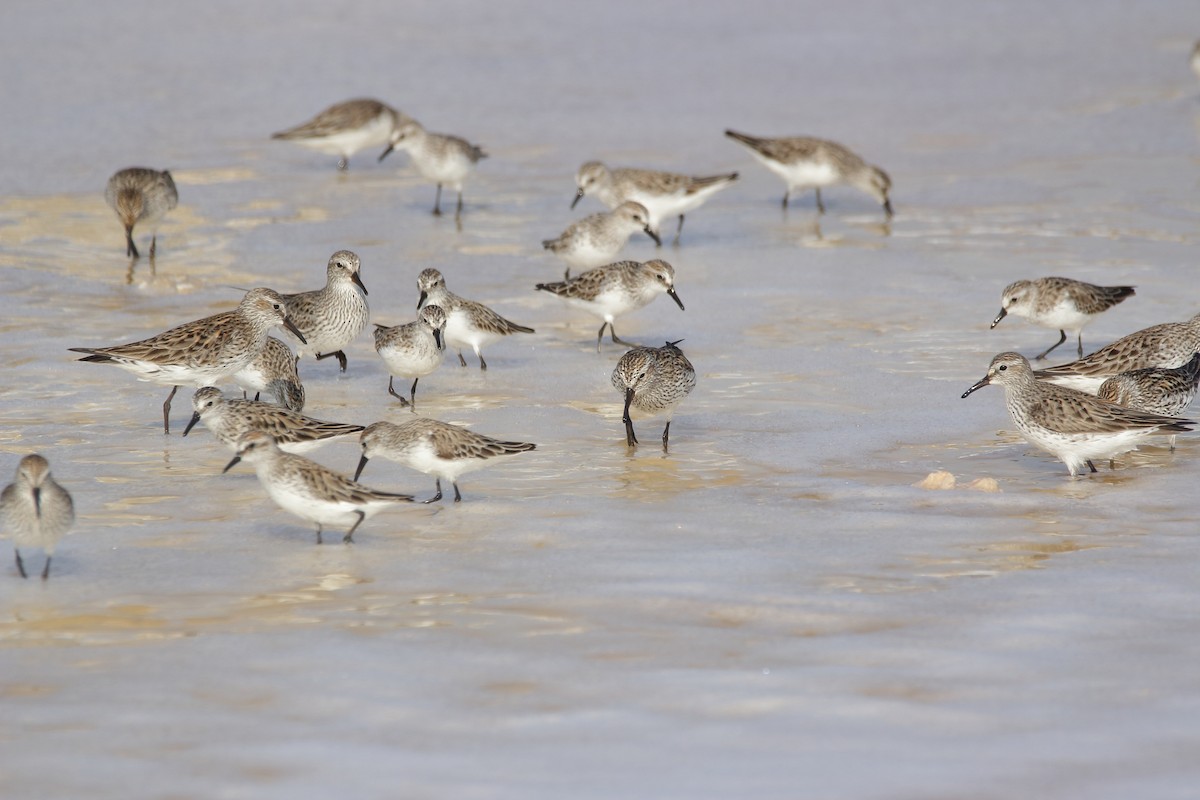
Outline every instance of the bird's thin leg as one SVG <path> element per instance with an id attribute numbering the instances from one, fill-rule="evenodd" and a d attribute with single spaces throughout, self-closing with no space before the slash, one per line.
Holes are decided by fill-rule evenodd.
<path id="1" fill-rule="evenodd" d="M 410 406 L 413 413 L 415 413 L 415 395 L 417 384 L 420 378 L 415 378 L 410 390 Z"/>
<path id="2" fill-rule="evenodd" d="M 1060 330 L 1060 340 L 1037 356 L 1036 355 L 1035 360 L 1042 360 L 1052 351 L 1064 342 L 1066 341 L 1066 335 L 1065 330 Z M 1082 349 L 1080 346 L 1080 354 L 1082 357 Z"/>
<path id="3" fill-rule="evenodd" d="M 127 247 L 127 255 L 135 259 L 141 258 L 132 235 L 132 226 L 128 226 L 126 229 Z"/>
<path id="4" fill-rule="evenodd" d="M 459 351 L 458 356 L 460 361 L 460 365 L 465 368 L 467 367 L 467 363 L 461 351 Z"/>
<path id="5" fill-rule="evenodd" d="M 1082 335 L 1081 330 L 1078 335 L 1078 357 L 1082 358 L 1084 353 L 1082 345 Z"/>
<path id="6" fill-rule="evenodd" d="M 323 543 L 322 538 L 322 527 L 320 523 L 317 524 L 316 538 L 316 542 L 319 546 Z"/>
<path id="7" fill-rule="evenodd" d="M 169 436 L 169 415 L 172 401 L 179 387 L 175 385 L 163 405 L 164 434 Z"/>
<path id="8" fill-rule="evenodd" d="M 461 189 L 457 194 L 456 216 L 456 220 L 461 220 L 461 214 L 463 207 L 463 202 Z"/>
<path id="9" fill-rule="evenodd" d="M 352 544 L 353 542 L 352 535 L 365 518 L 365 514 L 361 511 L 356 511 L 358 518 L 354 524 L 344 536 L 343 541 L 344 544 Z"/>
<path id="10" fill-rule="evenodd" d="M 42 580 L 44 581 L 48 579 L 52 557 L 48 555 L 45 562 L 44 568 L 41 575 Z"/>
<path id="11" fill-rule="evenodd" d="M 673 241 L 673 245 L 678 245 L 680 241 L 681 233 L 684 222 L 685 216 L 684 214 L 680 214 L 679 217 L 676 235 Z"/>
<path id="12" fill-rule="evenodd" d="M 27 578 L 27 575 L 19 550 L 15 549 L 14 548 L 16 564 L 19 573 L 22 578 Z"/>
<path id="13" fill-rule="evenodd" d="M 454 490 L 455 496 L 454 500 L 456 503 L 461 502 L 462 498 L 459 489 L 456 482 L 452 482 Z"/>
<path id="14" fill-rule="evenodd" d="M 481 352 L 476 352 L 480 359 L 480 367 L 481 371 L 487 371 L 487 366 L 486 362 L 483 357 Z"/>
<path id="15" fill-rule="evenodd" d="M 438 183 L 435 198 L 435 205 L 432 213 L 436 216 L 440 216 L 442 212 L 440 208 L 440 198 L 442 190 L 442 184 Z"/>
<path id="16" fill-rule="evenodd" d="M 440 484 L 440 478 L 436 478 L 436 494 L 432 497 L 422 502 L 424 504 L 428 504 L 442 500 L 442 492 Z"/>
<path id="17" fill-rule="evenodd" d="M 629 347 L 636 347 L 636 344 L 620 339 L 615 332 L 615 326 L 610 323 L 609 329 L 611 336 L 611 341 L 614 343 Z"/>
<path id="18" fill-rule="evenodd" d="M 403 406 L 409 404 L 408 400 L 395 391 L 393 385 L 394 375 L 389 377 L 388 393 L 399 400 Z"/>
<path id="19" fill-rule="evenodd" d="M 151 247 L 149 253 L 149 258 L 154 259 L 156 255 L 156 234 L 152 235 L 152 240 Z"/>
<path id="20" fill-rule="evenodd" d="M 890 202 L 890 198 L 885 198 L 883 204 L 883 208 L 885 212 L 885 216 L 887 220 L 891 220 L 893 216 L 893 210 L 892 206 Z"/>
<path id="21" fill-rule="evenodd" d="M 788 208 L 790 192 L 790 188 L 786 190 L 782 200 L 782 208 L 786 210 Z"/>
<path id="22" fill-rule="evenodd" d="M 315 360 L 319 361 L 329 357 L 336 357 L 340 367 L 340 371 L 344 373 L 346 371 L 347 363 L 347 358 L 343 351 L 339 350 L 334 352 L 319 354 L 315 355 Z"/>
<path id="23" fill-rule="evenodd" d="M 1098 470 L 1090 459 L 1085 462 L 1089 469 L 1091 473 L 1096 473 Z M 1110 467 L 1112 466 L 1110 462 Z"/>
<path id="24" fill-rule="evenodd" d="M 664 454 L 668 451 L 669 431 L 670 425 L 670 421 L 667 421 L 662 437 L 662 442 Z"/>
<path id="25" fill-rule="evenodd" d="M 632 388 L 626 390 L 626 396 L 622 420 L 625 426 L 627 439 L 627 447 L 635 447 L 638 443 L 633 427 L 631 418 L 629 412 L 630 406 L 634 393 Z"/>
<path id="26" fill-rule="evenodd" d="M 599 353 L 604 332 L 609 325 L 610 324 L 606 321 L 602 323 L 602 324 L 599 330 L 597 338 L 597 343 L 596 348 L 598 353 Z"/>
<path id="27" fill-rule="evenodd" d="M 815 190 L 816 206 L 819 214 L 824 214 L 826 210 L 822 200 L 820 189 L 818 186 Z"/>

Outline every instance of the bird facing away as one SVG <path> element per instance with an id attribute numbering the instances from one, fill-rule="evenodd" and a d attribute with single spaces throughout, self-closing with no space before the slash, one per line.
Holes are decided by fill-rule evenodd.
<path id="1" fill-rule="evenodd" d="M 627 446 L 632 447 L 638 444 L 632 423 L 631 411 L 647 417 L 665 415 L 667 419 L 662 436 L 663 451 L 667 452 L 670 426 L 675 408 L 696 386 L 696 374 L 692 365 L 677 346 L 681 339 L 659 348 L 636 347 L 624 354 L 618 362 L 611 376 L 612 385 L 624 396 L 623 422 L 625 426 Z"/>
<path id="2" fill-rule="evenodd" d="M 352 543 L 353 533 L 362 522 L 382 510 L 413 499 L 411 495 L 382 492 L 358 484 L 302 456 L 282 451 L 270 435 L 262 431 L 249 431 L 240 437 L 236 454 L 222 472 L 227 472 L 242 460 L 252 465 L 263 488 L 280 508 L 317 525 L 317 544 L 321 544 L 323 526 L 350 526 L 343 538 L 343 543 Z"/>
<path id="3" fill-rule="evenodd" d="M 585 271 L 574 278 L 561 282 L 535 284 L 535 288 L 556 295 L 572 305 L 595 314 L 604 320 L 597 335 L 598 352 L 605 329 L 609 329 L 613 343 L 629 346 L 635 346 L 618 338 L 615 332 L 614 320 L 618 316 L 645 306 L 662 293 L 668 294 L 683 311 L 684 306 L 674 287 L 675 270 L 668 262 L 656 259 L 647 262 L 623 261 Z"/>
<path id="4" fill-rule="evenodd" d="M 1065 463 L 1073 478 L 1084 465 L 1095 473 L 1094 459 L 1109 459 L 1135 448 L 1151 435 L 1190 430 L 1195 423 L 1190 420 L 1144 412 L 1118 405 L 1070 388 L 1038 381 L 1025 357 L 1017 353 L 1005 352 L 994 357 L 985 376 L 962 394 L 963 399 L 983 386 L 994 383 L 1004 387 L 1007 410 L 1019 432 L 1030 443 L 1050 453 Z"/>
<path id="5" fill-rule="evenodd" d="M 571 205 L 572 209 L 584 196 L 594 196 L 611 210 L 628 201 L 638 202 L 647 209 L 649 216 L 649 227 L 656 234 L 660 234 L 661 220 L 678 214 L 678 224 L 674 244 L 679 242 L 686 213 L 699 207 L 714 194 L 730 185 L 738 176 L 737 172 L 703 177 L 694 177 L 669 172 L 635 168 L 622 168 L 610 169 L 600 161 L 588 161 L 580 167 L 576 176 L 577 192 Z"/>
<path id="6" fill-rule="evenodd" d="M 269 337 L 260 354 L 247 366 L 232 377 L 232 382 L 242 389 L 244 396 L 250 391 L 255 391 L 254 400 L 259 400 L 262 392 L 272 395 L 280 405 L 293 411 L 302 411 L 305 403 L 305 391 L 298 374 L 296 357 L 285 343 L 274 337 Z"/>
<path id="7" fill-rule="evenodd" d="M 1121 373 L 1105 380 L 1098 389 L 1097 396 L 1102 399 L 1120 405 L 1151 413 L 1167 416 L 1175 416 L 1181 413 L 1190 405 L 1196 394 L 1200 378 L 1200 353 L 1196 353 L 1188 363 L 1181 367 L 1171 369 L 1161 368 L 1140 369 Z M 1170 437 L 1170 448 L 1174 449 L 1176 435 Z"/>
<path id="8" fill-rule="evenodd" d="M 1040 326 L 1059 330 L 1061 339 L 1034 358 L 1040 361 L 1066 340 L 1068 330 L 1077 337 L 1079 358 L 1083 356 L 1081 330 L 1101 313 L 1135 294 L 1135 288 L 1131 286 L 1105 287 L 1061 277 L 1045 277 L 1032 280 L 1019 280 L 1007 286 L 1002 295 L 1002 308 L 990 326 L 994 328 L 1009 314 L 1019 315 Z"/>
<path id="9" fill-rule="evenodd" d="M 202 421 L 217 439 L 235 451 L 241 435 L 251 430 L 259 430 L 270 434 L 280 448 L 286 452 L 303 453 L 334 441 L 358 434 L 364 426 L 324 421 L 275 405 L 251 400 L 226 399 L 217 387 L 203 387 L 195 392 L 193 399 L 193 415 L 182 435 L 186 437 L 195 425 Z"/>
<path id="10" fill-rule="evenodd" d="M 613 262 L 633 234 L 639 231 L 644 232 L 661 246 L 661 238 L 651 229 L 649 212 L 642 204 L 628 200 L 611 211 L 590 215 L 569 225 L 557 238 L 542 240 L 543 247 L 566 261 L 569 266 L 565 276 L 570 276 L 570 267 L 588 269 Z"/>
<path id="11" fill-rule="evenodd" d="M 893 215 L 889 194 L 891 187 L 890 177 L 881 169 L 864 162 L 862 158 L 847 148 L 835 142 L 809 137 L 761 138 L 727 130 L 726 135 L 747 147 L 752 155 L 769 169 L 781 177 L 787 186 L 782 202 L 782 207 L 787 208 L 790 195 L 794 190 L 814 189 L 818 211 L 823 214 L 825 209 L 821 196 L 821 188 L 841 184 L 849 184 L 869 194 L 881 204 L 888 219 Z"/>
<path id="12" fill-rule="evenodd" d="M 415 391 L 420 378 L 433 373 L 443 362 L 445 344 L 444 337 L 447 319 L 441 306 L 430 304 L 420 309 L 417 320 L 406 324 L 390 327 L 377 324 L 374 334 L 375 346 L 377 352 L 389 369 L 388 393 L 415 412 Z M 413 379 L 408 400 L 394 390 L 393 381 L 396 376 Z"/>
<path id="13" fill-rule="evenodd" d="M 332 255 L 327 264 L 327 283 L 322 289 L 283 296 L 288 305 L 289 317 L 303 336 L 303 341 L 297 340 L 296 361 L 310 353 L 318 361 L 332 356 L 337 358 L 341 373 L 347 370 L 347 359 L 343 351 L 367 326 L 369 319 L 369 307 L 366 299 L 367 291 L 361 277 L 361 262 L 356 254 L 348 250 L 339 250 Z"/>
<path id="14" fill-rule="evenodd" d="M 272 134 L 272 139 L 290 141 L 325 154 L 339 156 L 338 170 L 347 170 L 349 158 L 364 148 L 388 145 L 396 129 L 409 118 L 378 100 L 364 98 L 345 101 L 329 107 L 310 120 L 287 130 Z"/>
<path id="15" fill-rule="evenodd" d="M 418 311 L 429 305 L 439 305 L 446 315 L 445 344 L 457 350 L 461 366 L 467 367 L 462 352 L 463 347 L 471 347 L 480 361 L 480 370 L 487 370 L 487 365 L 482 354 L 482 347 L 512 333 L 535 333 L 534 329 L 515 324 L 480 303 L 462 298 L 447 289 L 444 278 L 438 270 L 429 267 L 418 275 L 418 287 L 420 294 L 417 307 Z"/>
<path id="16" fill-rule="evenodd" d="M 73 501 L 69 493 L 52 478 L 48 461 L 39 454 L 30 454 L 20 460 L 14 481 L 0 493 L 0 522 L 13 541 L 17 569 L 22 578 L 28 577 L 20 552 L 21 547 L 39 547 L 45 552 L 45 563 L 41 576 L 43 580 L 48 579 L 51 561 L 58 541 L 74 523 Z"/>
<path id="17" fill-rule="evenodd" d="M 362 432 L 360 439 L 363 452 L 354 477 L 357 481 L 370 458 L 377 456 L 398 462 L 423 473 L 436 475 L 436 494 L 423 503 L 432 503 L 442 499 L 441 478 L 453 482 L 455 503 L 462 500 L 457 481 L 460 475 L 483 468 L 493 462 L 494 457 L 535 450 L 536 444 L 524 442 L 507 442 L 473 432 L 460 426 L 425 418 L 417 418 L 399 425 L 386 422 L 379 422 L 369 426 Z"/>
<path id="18" fill-rule="evenodd" d="M 271 330 L 281 325 L 304 341 L 303 337 L 288 317 L 288 309 L 283 297 L 271 289 L 255 288 L 247 293 L 236 309 L 184 324 L 144 340 L 103 348 L 68 348 L 72 351 L 89 354 L 80 361 L 115 365 L 133 374 L 140 380 L 173 387 L 163 406 L 164 433 L 169 435 L 169 414 L 173 398 L 180 385 L 209 386 L 226 382 L 252 362 L 265 346 Z"/>
<path id="19" fill-rule="evenodd" d="M 177 207 L 178 197 L 177 190 L 170 172 L 141 167 L 130 167 L 116 172 L 108 181 L 105 194 L 106 202 L 114 211 L 124 227 L 128 256 L 137 259 L 140 255 L 133 238 L 133 230 L 139 223 L 151 230 L 152 238 L 149 256 L 153 259 L 156 254 L 156 241 L 157 227 L 165 213 Z"/>
<path id="20" fill-rule="evenodd" d="M 1095 393 L 1106 379 L 1123 372 L 1149 368 L 1176 368 L 1188 363 L 1196 352 L 1200 351 L 1200 313 L 1187 321 L 1158 324 L 1130 334 L 1078 360 L 1036 371 L 1033 375 L 1038 379 L 1088 392 Z"/>
<path id="21" fill-rule="evenodd" d="M 433 215 L 441 216 L 440 201 L 443 183 L 457 192 L 456 220 L 460 220 L 463 206 L 462 194 L 464 182 L 476 164 L 487 155 L 482 148 L 456 136 L 427 132 L 418 122 L 410 119 L 396 129 L 387 147 L 379 157 L 380 161 L 396 148 L 407 151 L 421 176 L 437 185 Z"/>

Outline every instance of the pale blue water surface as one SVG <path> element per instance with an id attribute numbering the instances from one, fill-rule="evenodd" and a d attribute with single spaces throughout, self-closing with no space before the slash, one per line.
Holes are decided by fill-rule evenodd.
<path id="1" fill-rule="evenodd" d="M 0 479 L 30 450 L 46 454 L 80 513 L 45 585 L 0 566 L 0 784 L 4 798 L 1109 798 L 1192 798 L 1200 781 L 1200 592 L 1196 502 L 1200 441 L 1184 434 L 1175 453 L 1154 445 L 1080 480 L 1015 437 L 997 388 L 959 399 L 999 350 L 1041 351 L 1056 335 L 1013 317 L 989 331 L 1006 283 L 1047 274 L 1137 286 L 1137 294 L 1085 330 L 1085 346 L 1197 312 L 1200 86 L 1186 64 L 1200 21 L 1195 2 L 849 2 L 833 3 L 9 3 L 0 14 L 1 142 Z M 247 467 L 219 474 L 231 455 L 201 428 L 184 440 L 191 391 L 176 397 L 172 437 L 161 435 L 163 390 L 115 369 L 76 363 L 66 348 L 128 342 L 234 305 L 240 287 L 317 288 L 331 252 L 357 251 L 376 322 L 412 320 L 420 269 L 437 266 L 452 288 L 539 332 L 489 347 L 487 374 L 448 363 L 420 384 L 422 412 L 540 447 L 463 479 L 464 503 L 404 508 L 370 519 L 348 548 L 273 507 Z M 685 313 L 664 298 L 619 322 L 621 336 L 650 344 L 681 338 L 700 380 L 675 417 L 670 456 L 657 449 L 658 423 L 639 424 L 644 447 L 627 453 L 609 374 L 622 348 L 593 349 L 597 321 L 532 288 L 563 270 L 538 244 L 599 205 L 589 198 L 571 212 L 574 169 L 590 158 L 702 174 L 739 170 L 743 179 L 689 216 L 679 248 L 633 239 L 626 255 L 671 261 Z M 479 141 L 491 153 L 467 188 L 463 229 L 428 214 L 434 195 L 399 154 L 380 164 L 366 151 L 339 175 L 331 158 L 268 139 L 333 102 L 356 96 L 379 96 L 436 129 Z M 849 188 L 827 190 L 819 224 L 808 196 L 781 214 L 782 183 L 721 134 L 727 126 L 763 135 L 812 134 L 840 140 L 892 173 L 897 217 L 888 229 L 871 199 Z M 119 225 L 102 199 L 107 176 L 130 164 L 173 169 L 181 202 L 160 229 L 158 261 L 128 269 Z M 342 376 L 332 361 L 302 364 L 312 415 L 362 423 L 409 418 L 386 394 L 387 374 L 364 334 Z M 380 460 L 364 473 L 370 485 L 429 496 L 433 480 Z M 351 442 L 317 452 L 320 462 L 351 473 L 359 451 Z M 938 492 L 913 486 L 938 469 L 955 474 L 959 488 Z M 964 488 L 992 478 L 999 492 Z"/>

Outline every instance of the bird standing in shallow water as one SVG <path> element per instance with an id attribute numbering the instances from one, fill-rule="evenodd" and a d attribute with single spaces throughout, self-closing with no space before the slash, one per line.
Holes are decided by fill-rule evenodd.
<path id="1" fill-rule="evenodd" d="M 177 190 L 170 172 L 140 167 L 133 167 L 119 170 L 108 181 L 105 195 L 107 203 L 114 211 L 124 227 L 128 255 L 137 260 L 140 255 L 133 238 L 134 227 L 139 224 L 151 228 L 152 238 L 149 254 L 151 259 L 155 258 L 157 226 L 165 214 L 177 206 L 178 198 Z"/>
<path id="2" fill-rule="evenodd" d="M 558 296 L 570 304 L 600 316 L 604 321 L 597 334 L 597 349 L 598 353 L 605 329 L 609 329 L 613 343 L 629 346 L 635 346 L 617 338 L 614 321 L 617 316 L 645 306 L 662 293 L 668 294 L 683 311 L 684 306 L 674 288 L 675 269 L 667 262 L 657 259 L 646 262 L 623 261 L 592 269 L 564 282 L 540 283 L 535 288 Z"/>
<path id="3" fill-rule="evenodd" d="M 588 216 L 569 225 L 558 238 L 543 240 L 543 247 L 566 261 L 569 266 L 565 273 L 566 280 L 570 278 L 570 267 L 589 269 L 613 262 L 634 233 L 641 231 L 647 234 L 660 246 L 662 241 L 650 227 L 649 213 L 644 206 L 637 202 L 627 201 L 609 212 L 602 212 Z"/>
<path id="4" fill-rule="evenodd" d="M 1083 357 L 1081 330 L 1099 314 L 1135 294 L 1135 287 L 1127 286 L 1104 287 L 1067 278 L 1046 277 L 1033 280 L 1019 280 L 1007 286 L 1002 295 L 1002 308 L 990 326 L 994 329 L 1008 313 L 1021 316 L 1040 326 L 1060 330 L 1060 340 L 1035 357 L 1035 361 L 1043 359 L 1067 339 L 1067 330 L 1076 335 L 1078 342 L 1078 356 Z"/>
<path id="5" fill-rule="evenodd" d="M 303 355 L 312 354 L 317 361 L 333 356 L 337 358 L 341 372 L 346 372 L 347 360 L 344 350 L 367 326 L 369 319 L 369 307 L 366 299 L 367 291 L 360 276 L 361 264 L 359 257 L 349 250 L 339 250 L 332 255 L 327 264 L 327 283 L 322 289 L 283 296 L 288 306 L 289 317 L 303 336 L 303 340 L 297 342 L 296 363 Z"/>
<path id="6" fill-rule="evenodd" d="M 760 138 L 728 130 L 726 135 L 747 147 L 752 155 L 769 169 L 781 177 L 787 186 L 782 202 L 783 208 L 787 209 L 791 191 L 814 188 L 818 212 L 824 215 L 825 209 L 821 195 L 821 188 L 844 183 L 860 189 L 875 198 L 882 206 L 888 219 L 894 215 L 890 200 L 891 179 L 882 169 L 866 163 L 860 156 L 836 142 L 810 137 Z"/>
<path id="7" fill-rule="evenodd" d="M 173 387 L 163 406 L 164 433 L 169 435 L 169 414 L 172 400 L 180 385 L 208 386 L 222 384 L 244 369 L 261 353 L 273 328 L 281 325 L 303 341 L 303 337 L 288 317 L 288 309 L 283 297 L 271 289 L 257 288 L 249 291 L 236 309 L 184 324 L 145 340 L 103 348 L 68 348 L 72 351 L 90 354 L 78 361 L 112 364 L 132 373 L 139 379 Z"/>
<path id="8" fill-rule="evenodd" d="M 361 523 L 380 511 L 413 499 L 411 495 L 382 492 L 360 485 L 302 456 L 282 451 L 270 435 L 261 431 L 249 431 L 240 437 L 235 457 L 224 467 L 223 474 L 243 460 L 252 465 L 261 484 L 273 501 L 284 510 L 317 525 L 317 544 L 322 544 L 322 532 L 325 525 L 350 526 L 343 538 L 343 543 L 352 543 L 352 536 Z"/>
<path id="9" fill-rule="evenodd" d="M 661 235 L 660 225 L 663 218 L 678 215 L 678 224 L 674 243 L 678 245 L 686 213 L 697 208 L 713 195 L 737 179 L 737 173 L 698 177 L 653 170 L 633 168 L 610 169 L 598 161 L 590 161 L 581 166 L 576 176 L 577 192 L 571 205 L 572 209 L 585 196 L 594 196 L 611 210 L 625 202 L 634 201 L 646 208 L 649 215 L 648 226 L 656 235 Z"/>
<path id="10" fill-rule="evenodd" d="M 446 315 L 445 344 L 457 350 L 461 366 L 466 367 L 466 362 L 461 350 L 465 347 L 471 347 L 479 358 L 481 370 L 488 370 L 481 351 L 484 345 L 514 333 L 535 333 L 534 329 L 519 325 L 504 318 L 483 304 L 460 297 L 447 289 L 443 275 L 437 269 L 427 268 L 418 275 L 418 287 L 420 294 L 417 307 L 419 311 L 429 305 L 438 305 Z"/>
<path id="11" fill-rule="evenodd" d="M 357 481 L 370 458 L 377 456 L 401 463 L 415 470 L 436 476 L 436 494 L 423 503 L 432 503 L 442 499 L 441 479 L 445 478 L 453 483 L 455 503 L 462 500 L 457 482 L 458 476 L 490 465 L 496 456 L 507 455 L 534 450 L 537 446 L 533 443 L 501 441 L 452 424 L 425 418 L 419 418 L 397 425 L 387 422 L 379 422 L 369 426 L 362 432 L 360 439 L 363 453 L 354 476 Z"/>
<path id="12" fill-rule="evenodd" d="M 396 148 L 407 151 L 419 173 L 425 178 L 436 183 L 437 189 L 433 211 L 434 216 L 441 216 L 440 201 L 443 183 L 457 192 L 456 221 L 460 222 L 463 206 L 462 194 L 464 182 L 476 164 L 487 155 L 482 148 L 459 137 L 428 132 L 416 121 L 410 119 L 395 131 L 388 146 L 379 157 L 380 162 Z"/>
<path id="13" fill-rule="evenodd" d="M 349 157 L 367 147 L 388 145 L 397 128 L 409 119 L 404 114 L 377 100 L 364 98 L 340 102 L 326 109 L 310 120 L 290 129 L 272 134 L 272 139 L 289 141 L 326 154 L 339 156 L 338 170 L 347 170 Z"/>
<path id="14" fill-rule="evenodd" d="M 1135 448 L 1151 435 L 1190 430 L 1195 421 L 1148 413 L 1120 406 L 1079 391 L 1036 380 L 1027 359 L 1018 353 L 1006 352 L 994 357 L 985 376 L 962 394 L 963 399 L 984 386 L 994 383 L 1004 387 L 1006 406 L 1019 432 L 1030 443 L 1050 453 L 1065 463 L 1073 478 L 1084 465 L 1095 473 L 1094 459 L 1109 459 Z"/>
<path id="15" fill-rule="evenodd" d="M 46 558 L 41 576 L 43 580 L 49 579 L 50 565 L 57 543 L 74 522 L 73 502 L 69 493 L 53 479 L 47 459 L 37 454 L 31 454 L 24 457 L 19 464 L 14 481 L 0 493 L 0 521 L 13 541 L 17 568 L 22 578 L 28 577 L 20 552 L 20 547 L 38 547 L 44 550 Z"/>
<path id="16" fill-rule="evenodd" d="M 433 373 L 443 363 L 445 344 L 446 315 L 439 305 L 425 305 L 418 313 L 418 319 L 411 323 L 390 327 L 377 324 L 374 336 L 376 350 L 389 369 L 388 393 L 415 412 L 415 392 L 420 378 Z M 396 376 L 413 379 L 408 400 L 394 390 L 393 381 Z"/>
<path id="17" fill-rule="evenodd" d="M 662 436 L 663 451 L 667 452 L 670 426 L 675 408 L 696 386 L 696 375 L 693 366 L 677 346 L 681 339 L 659 348 L 637 347 L 622 355 L 611 376 L 612 385 L 624 396 L 623 422 L 626 430 L 627 446 L 632 447 L 638 444 L 632 423 L 631 410 L 648 417 L 665 415 L 667 419 Z"/>

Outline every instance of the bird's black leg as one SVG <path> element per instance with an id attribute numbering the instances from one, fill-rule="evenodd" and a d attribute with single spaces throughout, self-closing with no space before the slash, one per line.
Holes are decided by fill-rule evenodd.
<path id="1" fill-rule="evenodd" d="M 610 324 L 611 341 L 614 343 L 629 347 L 636 347 L 637 345 L 621 339 L 616 335 L 614 325 Z"/>
<path id="2" fill-rule="evenodd" d="M 27 578 L 27 575 L 19 550 L 15 549 L 14 548 L 16 565 L 18 569 L 19 573 L 22 578 Z"/>
<path id="3" fill-rule="evenodd" d="M 1060 330 L 1060 340 L 1037 356 L 1036 355 L 1035 360 L 1042 360 L 1052 351 L 1064 342 L 1066 341 L 1066 335 L 1065 330 Z M 1082 348 L 1080 345 L 1080 354 L 1082 357 Z"/>
<path id="4" fill-rule="evenodd" d="M 344 373 L 347 367 L 347 358 L 343 351 L 340 350 L 329 353 L 317 354 L 314 359 L 319 361 L 329 357 L 336 357 L 340 367 L 340 371 Z"/>
<path id="5" fill-rule="evenodd" d="M 634 393 L 632 387 L 626 390 L 626 396 L 622 420 L 625 426 L 627 439 L 627 447 L 635 447 L 638 443 L 633 427 L 631 418 L 629 412 L 630 406 Z"/>
<path id="6" fill-rule="evenodd" d="M 1082 358 L 1084 353 L 1082 345 L 1082 335 L 1080 330 L 1078 337 L 1078 357 Z"/>
<path id="7" fill-rule="evenodd" d="M 480 367 L 481 371 L 487 371 L 487 366 L 486 362 L 483 357 L 481 352 L 478 353 L 480 360 Z"/>
<path id="8" fill-rule="evenodd" d="M 436 479 L 436 494 L 432 497 L 424 501 L 421 501 L 425 504 L 428 504 L 442 500 L 442 492 L 440 484 L 440 477 Z"/>
<path id="9" fill-rule="evenodd" d="M 456 482 L 452 482 L 455 494 L 454 502 L 461 502 L 462 498 L 458 487 Z"/>
<path id="10" fill-rule="evenodd" d="M 388 393 L 399 400 L 403 406 L 409 404 L 409 401 L 394 390 L 393 384 L 394 376 L 389 377 Z"/>
<path id="11" fill-rule="evenodd" d="M 1089 468 L 1090 472 L 1095 473 L 1098 471 L 1093 463 L 1090 459 L 1085 462 Z"/>
<path id="12" fill-rule="evenodd" d="M 348 544 L 352 544 L 353 542 L 352 535 L 365 518 L 365 514 L 361 511 L 356 511 L 358 518 L 354 524 L 345 535 L 343 538 L 343 543 Z"/>
<path id="13" fill-rule="evenodd" d="M 438 182 L 436 192 L 435 201 L 435 205 L 432 213 L 436 216 L 440 216 L 442 212 L 440 208 L 440 198 L 442 190 L 442 185 Z"/>
<path id="14" fill-rule="evenodd" d="M 322 538 L 322 527 L 320 523 L 317 524 L 316 538 L 316 542 L 319 546 L 323 543 Z"/>
<path id="15" fill-rule="evenodd" d="M 44 568 L 41 575 L 42 580 L 47 580 L 49 575 L 50 569 L 50 564 L 53 557 L 48 555 L 45 562 Z"/>
<path id="16" fill-rule="evenodd" d="M 673 245 L 678 245 L 680 241 L 681 233 L 684 222 L 685 216 L 684 214 L 680 214 L 677 229 L 676 235 L 673 241 Z"/>
<path id="17" fill-rule="evenodd" d="M 132 235 L 132 226 L 126 227 L 127 251 L 127 256 L 129 256 L 136 260 L 136 259 L 141 258 Z"/>
<path id="18" fill-rule="evenodd" d="M 819 214 L 824 214 L 826 209 L 823 203 L 819 186 L 815 191 L 816 204 Z"/>
<path id="19" fill-rule="evenodd" d="M 169 436 L 169 415 L 172 401 L 179 387 L 175 385 L 163 405 L 164 434 Z"/>
<path id="20" fill-rule="evenodd" d="M 461 351 L 459 351 L 458 356 L 460 361 L 460 365 L 465 368 L 468 365 Z"/>
<path id="21" fill-rule="evenodd" d="M 410 390 L 410 407 L 413 413 L 415 413 L 415 393 L 419 379 L 420 378 L 415 378 Z"/>

